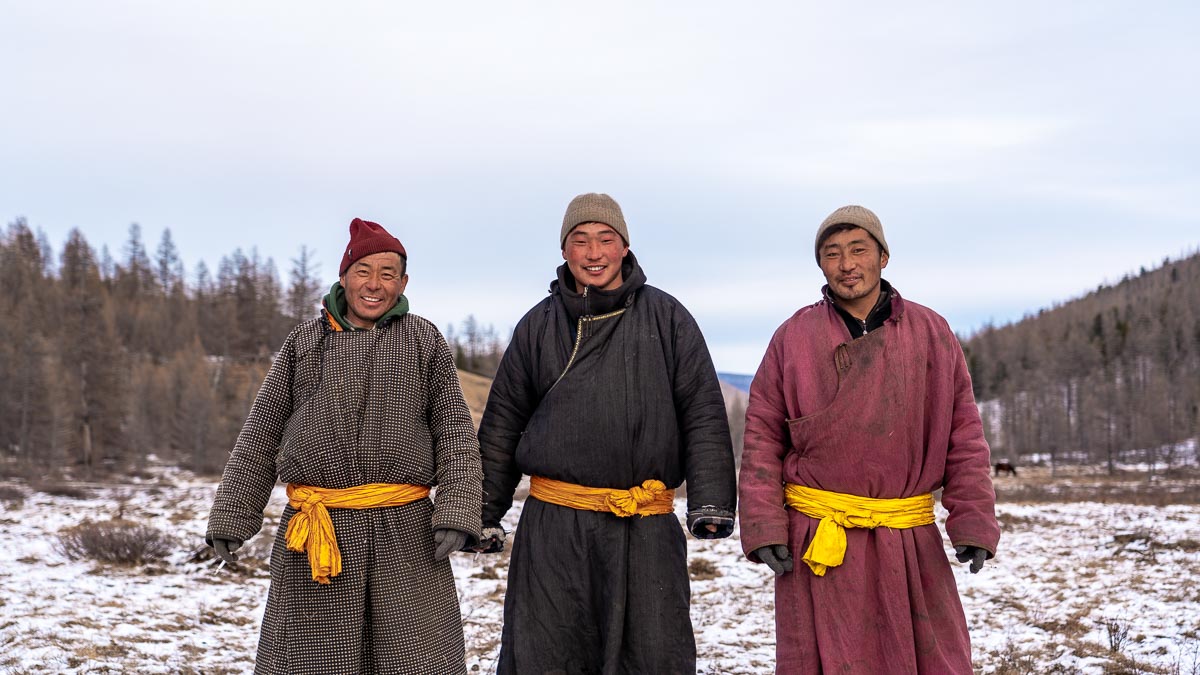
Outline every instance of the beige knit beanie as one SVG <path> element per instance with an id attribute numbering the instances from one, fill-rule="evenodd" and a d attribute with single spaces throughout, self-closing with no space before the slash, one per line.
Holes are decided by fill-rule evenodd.
<path id="1" fill-rule="evenodd" d="M 617 202 L 607 194 L 599 193 L 587 193 L 576 196 L 570 203 L 565 213 L 560 234 L 560 249 L 565 247 L 565 241 L 570 232 L 579 224 L 591 222 L 603 223 L 611 227 L 622 236 L 625 246 L 629 246 L 629 233 L 621 209 Z"/>
<path id="2" fill-rule="evenodd" d="M 820 262 L 820 246 L 827 230 L 837 225 L 848 224 L 862 228 L 872 235 L 878 242 L 882 248 L 882 252 L 890 256 L 890 252 L 884 235 L 882 225 L 879 219 L 871 210 L 859 205 L 848 205 L 837 209 L 824 220 L 818 229 L 815 242 L 816 260 Z"/>

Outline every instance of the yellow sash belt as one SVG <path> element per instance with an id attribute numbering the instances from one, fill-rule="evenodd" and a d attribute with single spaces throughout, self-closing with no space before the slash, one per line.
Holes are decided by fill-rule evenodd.
<path id="1" fill-rule="evenodd" d="M 655 515 L 672 513 L 674 509 L 674 490 L 666 488 L 664 483 L 655 479 L 646 480 L 641 485 L 627 489 L 594 488 L 536 476 L 532 476 L 530 484 L 530 495 L 542 501 L 581 510 L 609 512 L 621 517 Z"/>
<path id="2" fill-rule="evenodd" d="M 419 485 L 374 483 L 343 489 L 330 489 L 294 484 L 286 486 L 290 505 L 298 511 L 290 519 L 286 532 L 287 550 L 307 552 L 313 579 L 321 584 L 330 584 L 330 578 L 339 574 L 342 568 L 342 560 L 328 508 L 344 508 L 361 509 L 404 505 L 425 497 L 431 492 L 429 487 Z"/>
<path id="3" fill-rule="evenodd" d="M 821 490 L 787 482 L 784 489 L 785 501 L 788 506 L 811 517 L 821 519 L 816 532 L 802 559 L 817 576 L 823 576 L 828 568 L 842 564 L 846 549 L 846 536 L 844 528 L 875 528 L 880 526 L 897 529 L 905 529 L 935 523 L 933 494 L 927 494 L 901 499 L 877 499 Z"/>

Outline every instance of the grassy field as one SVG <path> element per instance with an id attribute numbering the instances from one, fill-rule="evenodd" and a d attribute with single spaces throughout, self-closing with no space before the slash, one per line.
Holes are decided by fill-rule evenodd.
<path id="1" fill-rule="evenodd" d="M 0 673 L 250 673 L 266 591 L 269 535 L 249 541 L 244 564 L 217 569 L 201 542 L 215 481 L 165 469 L 132 484 L 0 485 L 0 585 Z M 975 576 L 954 565 L 970 628 L 977 672 L 1008 675 L 1054 673 L 1200 675 L 1200 483 L 1195 469 L 1153 474 L 1126 469 L 1113 476 L 1096 469 L 1050 471 L 1039 467 L 1018 467 L 1019 476 L 995 478 L 1003 535 L 999 555 Z M 693 618 L 701 673 L 773 673 L 774 635 L 772 577 L 764 567 L 744 561 L 737 538 L 713 542 L 689 541 Z M 469 670 L 490 673 L 498 650 L 507 557 L 461 555 L 453 560 L 461 600 Z M 128 566 L 69 558 L 60 538 L 83 524 L 115 521 L 154 527 L 170 543 L 166 557 Z M 268 508 L 267 529 L 273 529 L 284 501 L 279 489 Z M 519 500 L 507 523 L 512 528 L 519 511 Z"/>

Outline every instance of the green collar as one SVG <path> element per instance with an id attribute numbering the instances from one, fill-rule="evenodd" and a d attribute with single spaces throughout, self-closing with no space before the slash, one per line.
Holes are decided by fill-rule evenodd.
<path id="1" fill-rule="evenodd" d="M 323 305 L 333 322 L 340 326 L 343 331 L 370 330 L 361 328 L 352 324 L 345 316 L 347 305 L 344 288 L 339 281 L 334 283 L 329 292 L 323 300 Z M 409 312 L 409 300 L 402 294 L 398 299 L 395 305 L 376 321 L 375 326 L 378 327 Z"/>

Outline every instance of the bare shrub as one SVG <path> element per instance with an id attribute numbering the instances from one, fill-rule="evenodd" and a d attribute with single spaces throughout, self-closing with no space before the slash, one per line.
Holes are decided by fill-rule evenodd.
<path id="1" fill-rule="evenodd" d="M 1010 641 L 1006 644 L 1005 651 L 1000 654 L 995 672 L 998 675 L 1034 675 L 1039 673 L 1039 660 L 1031 653 L 1020 650 Z"/>
<path id="2" fill-rule="evenodd" d="M 1193 641 L 1189 641 L 1189 646 L 1180 649 L 1177 655 L 1175 662 L 1169 672 L 1173 675 L 1200 675 L 1200 642 Z"/>
<path id="3" fill-rule="evenodd" d="M 124 520 L 113 520 L 101 522 L 85 521 L 81 524 L 65 528 L 59 532 L 59 549 L 68 558 L 74 560 L 89 559 L 120 565 L 138 565 L 165 558 L 174 548 L 170 539 L 166 534 L 151 526 Z"/>
<path id="4" fill-rule="evenodd" d="M 715 564 L 706 558 L 698 557 L 690 561 L 688 567 L 689 573 L 692 580 L 710 580 L 722 576 L 722 574 Z"/>
<path id="5" fill-rule="evenodd" d="M 53 496 L 58 496 L 76 499 L 87 499 L 91 497 L 91 491 L 85 488 L 67 483 L 43 483 L 30 486 L 35 490 Z"/>
<path id="6" fill-rule="evenodd" d="M 1128 642 L 1130 627 L 1114 619 L 1107 619 L 1102 622 L 1107 634 L 1109 647 L 1110 652 L 1121 653 Z"/>

